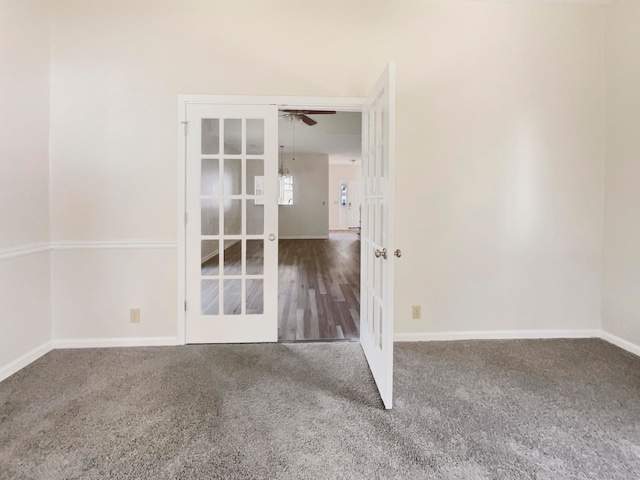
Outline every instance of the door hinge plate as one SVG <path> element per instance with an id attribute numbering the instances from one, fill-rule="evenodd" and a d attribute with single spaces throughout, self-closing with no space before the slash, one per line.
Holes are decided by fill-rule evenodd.
<path id="1" fill-rule="evenodd" d="M 183 124 L 184 128 L 184 133 L 186 137 L 188 135 L 189 127 L 188 129 L 189 123 L 188 121 L 182 121 L 181 124 Z"/>
<path id="2" fill-rule="evenodd" d="M 187 302 L 185 299 L 184 304 L 184 310 L 186 313 L 187 309 Z"/>

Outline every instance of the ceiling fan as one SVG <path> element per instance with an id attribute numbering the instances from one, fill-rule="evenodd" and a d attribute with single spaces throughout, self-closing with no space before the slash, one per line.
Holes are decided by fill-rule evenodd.
<path id="1" fill-rule="evenodd" d="M 301 121 L 310 126 L 317 124 L 318 123 L 307 115 L 335 114 L 336 114 L 336 111 L 316 110 L 280 110 L 280 118 L 283 118 L 293 122 L 294 121 Z"/>

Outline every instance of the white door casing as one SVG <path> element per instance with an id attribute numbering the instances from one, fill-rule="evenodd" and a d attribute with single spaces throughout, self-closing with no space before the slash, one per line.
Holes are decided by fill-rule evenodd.
<path id="1" fill-rule="evenodd" d="M 188 133 L 186 139 L 186 304 L 186 343 L 277 342 L 277 246 L 278 221 L 277 198 L 277 127 L 278 112 L 276 105 L 240 105 L 188 104 L 186 110 Z"/>
<path id="2" fill-rule="evenodd" d="M 385 407 L 391 410 L 393 401 L 393 307 L 393 280 L 395 255 L 393 215 L 394 180 L 395 118 L 395 63 L 390 62 L 363 107 L 363 124 L 362 155 L 363 161 L 362 184 L 361 289 L 360 341 Z"/>
<path id="3" fill-rule="evenodd" d="M 361 343 L 386 409 L 392 407 L 393 391 L 393 207 L 395 128 L 395 65 L 391 62 L 368 99 L 357 98 L 220 96 L 214 95 L 183 95 L 179 97 L 180 123 L 187 122 L 189 135 L 180 134 L 178 161 L 178 211 L 188 213 L 190 220 L 185 229 L 181 212 L 179 219 L 179 298 L 186 298 L 190 305 L 189 312 L 183 312 L 181 299 L 178 308 L 178 337 L 188 343 L 277 341 L 277 241 L 269 242 L 267 232 L 277 233 L 277 106 L 293 109 L 321 109 L 363 112 L 363 175 L 360 193 L 362 202 L 361 297 Z M 265 172 L 273 172 L 273 181 L 268 174 L 264 179 L 264 198 L 273 198 L 273 213 L 265 206 L 265 228 L 262 236 L 248 238 L 244 232 L 238 240 L 263 239 L 265 247 L 264 277 L 265 281 L 263 322 L 247 319 L 245 314 L 230 319 L 223 315 L 218 325 L 205 322 L 211 317 L 201 315 L 200 291 L 202 250 L 198 242 L 202 240 L 200 213 L 200 172 L 194 168 L 205 156 L 199 156 L 201 145 L 201 122 L 203 118 L 220 118 L 227 108 L 258 105 L 269 108 L 273 123 L 265 121 Z M 387 259 L 376 258 L 374 251 L 385 247 L 386 243 Z M 246 114 L 251 118 L 259 118 L 252 114 L 235 110 L 229 113 L 234 119 Z M 241 196 L 228 199 L 251 200 L 244 189 Z M 226 331 L 224 321 L 239 320 Z M 246 280 L 248 276 L 241 274 L 239 280 Z M 212 237 L 222 241 L 225 235 Z M 248 335 L 254 326 L 258 332 Z M 270 132 L 275 132 L 272 145 Z M 219 274 L 216 278 L 223 280 L 224 274 Z M 246 189 L 246 177 L 241 185 Z M 223 228 L 222 219 L 218 225 Z"/>

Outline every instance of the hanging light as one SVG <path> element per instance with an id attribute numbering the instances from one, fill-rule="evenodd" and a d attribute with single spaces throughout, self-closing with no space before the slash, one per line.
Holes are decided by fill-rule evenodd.
<path id="1" fill-rule="evenodd" d="M 300 123 L 302 121 L 298 118 L 297 117 L 296 121 L 292 121 L 292 161 L 295 161 L 295 125 L 296 123 Z"/>
<path id="2" fill-rule="evenodd" d="M 283 153 L 284 145 L 280 145 L 279 160 L 279 166 L 278 173 L 280 177 L 286 176 L 290 174 L 288 168 L 285 168 L 283 162 Z"/>

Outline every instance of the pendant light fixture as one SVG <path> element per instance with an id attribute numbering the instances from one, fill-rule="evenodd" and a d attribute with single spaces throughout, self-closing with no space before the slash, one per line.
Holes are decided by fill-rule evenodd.
<path id="1" fill-rule="evenodd" d="M 283 162 L 283 153 L 284 145 L 280 145 L 279 148 L 280 148 L 279 157 L 279 166 L 278 173 L 280 177 L 286 176 L 290 174 L 288 168 L 285 168 Z"/>

